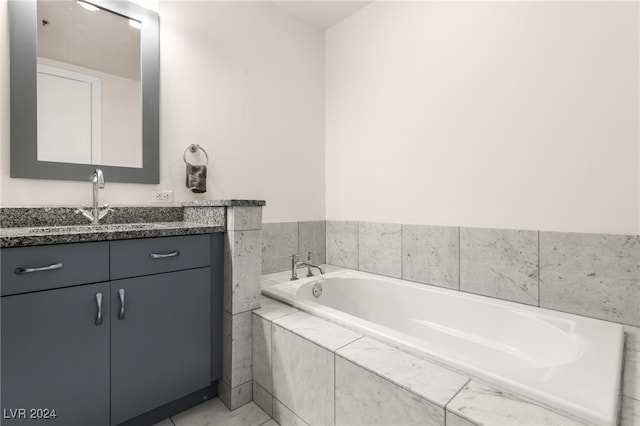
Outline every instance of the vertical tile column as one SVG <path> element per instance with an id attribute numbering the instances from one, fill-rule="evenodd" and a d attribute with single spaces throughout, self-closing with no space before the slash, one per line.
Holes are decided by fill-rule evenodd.
<path id="1" fill-rule="evenodd" d="M 252 400 L 252 336 L 251 311 L 260 307 L 260 282 L 262 259 L 261 247 L 262 243 L 262 206 L 235 206 L 227 208 L 227 232 L 225 236 L 224 259 L 224 305 L 223 328 L 223 366 L 222 379 L 219 383 L 219 397 L 228 408 L 233 410 Z"/>

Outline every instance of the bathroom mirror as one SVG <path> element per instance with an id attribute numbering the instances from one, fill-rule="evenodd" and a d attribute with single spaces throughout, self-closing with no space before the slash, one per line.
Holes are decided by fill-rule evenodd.
<path id="1" fill-rule="evenodd" d="M 11 88 L 11 177 L 74 180 L 88 180 L 94 169 L 100 166 L 109 182 L 159 183 L 159 39 L 157 14 L 138 5 L 124 1 L 94 0 L 84 2 L 73 0 L 10 0 Z"/>

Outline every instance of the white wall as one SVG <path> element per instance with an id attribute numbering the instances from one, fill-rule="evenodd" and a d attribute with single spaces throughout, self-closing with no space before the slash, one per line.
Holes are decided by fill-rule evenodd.
<path id="1" fill-rule="evenodd" d="M 323 35 L 268 2 L 161 2 L 161 182 L 158 186 L 108 183 L 101 198 L 112 205 L 149 205 L 151 189 L 175 189 L 177 201 L 205 198 L 260 198 L 269 201 L 263 217 L 266 222 L 324 219 L 353 220 L 611 233 L 640 233 L 639 60 L 638 4 L 634 2 L 475 2 L 375 2 L 326 32 L 326 65 Z M 0 132 L 1 138 L 0 184 L 1 205 L 76 205 L 90 201 L 89 183 L 9 179 L 9 90 L 6 0 L 0 0 Z M 200 143 L 211 155 L 209 192 L 201 196 L 184 189 L 183 151 L 189 143 Z"/>
<path id="2" fill-rule="evenodd" d="M 263 219 L 267 222 L 324 219 L 324 35 L 269 2 L 207 2 L 161 1 L 159 8 L 161 28 L 161 103 L 160 154 L 161 184 L 145 185 L 109 183 L 101 192 L 101 202 L 117 205 L 150 205 L 150 190 L 155 189 L 174 189 L 176 202 L 193 199 L 246 198 L 268 200 Z M 0 172 L 1 206 L 77 205 L 90 202 L 90 183 L 20 179 L 10 179 L 9 174 L 9 106 L 8 39 L 6 1 L 0 2 L 1 88 L 0 118 L 2 141 Z M 193 194 L 184 187 L 185 166 L 181 156 L 190 143 L 198 143 L 208 151 L 210 158 L 207 194 Z"/>
<path id="3" fill-rule="evenodd" d="M 326 211 L 328 220 L 352 220 L 609 233 L 640 233 L 639 34 L 639 7 L 637 2 L 484 2 L 466 3 L 375 2 L 326 32 Z"/>

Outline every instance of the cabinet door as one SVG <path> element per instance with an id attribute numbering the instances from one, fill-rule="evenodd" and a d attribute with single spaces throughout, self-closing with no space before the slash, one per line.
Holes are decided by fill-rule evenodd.
<path id="1" fill-rule="evenodd" d="M 68 426 L 109 425 L 109 342 L 110 338 L 109 301 L 109 283 L 97 284 L 2 297 L 1 301 L 2 337 L 1 353 L 2 423 L 7 425 L 34 424 L 61 425 Z M 101 305 L 102 322 L 97 321 L 99 310 L 96 295 L 101 295 Z M 49 413 L 45 410 L 55 410 L 55 418 L 44 419 Z"/>
<path id="2" fill-rule="evenodd" d="M 112 312 L 111 363 L 111 424 L 115 425 L 210 385 L 211 348 L 210 291 L 210 268 L 202 268 L 120 280 L 111 282 Z"/>

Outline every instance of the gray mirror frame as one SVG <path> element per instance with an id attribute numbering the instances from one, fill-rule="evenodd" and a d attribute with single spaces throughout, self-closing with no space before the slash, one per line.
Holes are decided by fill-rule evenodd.
<path id="1" fill-rule="evenodd" d="M 37 0 L 9 0 L 10 54 L 10 136 L 10 178 L 23 178 L 88 181 L 96 168 L 102 169 L 108 181 L 119 182 L 153 184 L 159 183 L 159 19 L 157 14 L 133 3 L 114 0 L 88 0 L 92 4 L 115 13 L 141 22 L 141 63 L 143 107 L 143 168 L 37 161 L 37 154 L 37 4 Z"/>

